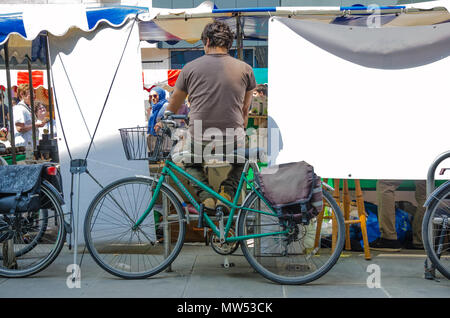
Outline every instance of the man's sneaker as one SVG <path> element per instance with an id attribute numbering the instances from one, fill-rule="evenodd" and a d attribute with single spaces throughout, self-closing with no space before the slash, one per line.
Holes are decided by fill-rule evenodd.
<path id="1" fill-rule="evenodd" d="M 397 240 L 390 240 L 386 239 L 379 237 L 381 238 L 377 238 L 374 242 L 369 243 L 370 249 L 374 250 L 390 252 L 397 252 L 401 251 L 401 245 L 399 241 Z"/>

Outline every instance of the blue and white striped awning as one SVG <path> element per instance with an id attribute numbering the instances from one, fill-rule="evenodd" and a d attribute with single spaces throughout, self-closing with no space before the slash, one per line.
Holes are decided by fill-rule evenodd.
<path id="1" fill-rule="evenodd" d="M 211 1 L 206 1 L 196 8 L 175 10 L 134 6 L 115 5 L 109 6 L 104 5 L 95 7 L 77 4 L 31 5 L 24 5 L 19 7 L 18 12 L 2 12 L 4 6 L 0 6 L 0 45 L 13 36 L 18 48 L 15 52 L 11 52 L 11 58 L 17 58 L 17 63 L 21 63 L 24 55 L 20 46 L 25 47 L 24 41 L 33 41 L 32 47 L 27 49 L 33 60 L 42 60 L 41 41 L 38 36 L 46 32 L 56 36 L 63 36 L 72 28 L 77 28 L 87 32 L 94 31 L 99 24 L 104 23 L 114 27 L 120 26 L 133 16 L 139 17 L 139 25 L 140 39 L 144 41 L 174 43 L 183 40 L 193 43 L 199 40 L 202 28 L 214 18 L 222 20 L 229 24 L 236 31 L 236 19 L 233 15 L 238 12 L 247 14 L 240 17 L 241 26 L 246 39 L 268 40 L 267 26 L 270 16 L 283 11 L 317 11 L 311 15 L 294 16 L 292 17 L 319 21 L 324 23 L 354 26 L 367 26 L 368 14 L 359 14 L 343 15 L 343 11 L 361 10 L 365 7 L 291 7 L 240 8 L 236 9 L 217 8 Z M 383 13 L 387 10 L 395 8 L 415 8 L 428 9 L 440 6 L 449 7 L 449 2 L 440 0 L 393 7 L 381 7 L 381 16 L 380 21 L 381 27 L 427 25 L 449 22 L 450 18 L 448 11 L 432 12 L 425 11 L 420 14 L 395 14 Z M 321 15 L 315 14 L 321 11 L 334 11 L 340 14 Z M 182 18 L 196 14 L 203 14 L 204 18 L 188 19 Z M 167 20 L 159 18 L 165 15 L 172 15 L 180 18 Z M 268 13 L 264 16 L 257 13 Z"/>
<path id="2" fill-rule="evenodd" d="M 149 11 L 147 7 L 124 6 L 120 5 L 114 6 L 106 6 L 90 7 L 82 5 L 63 4 L 65 5 L 26 5 L 19 7 L 23 10 L 19 12 L 3 13 L 0 11 L 0 45 L 9 40 L 10 54 L 11 63 L 15 65 L 23 63 L 27 54 L 36 65 L 45 64 L 45 52 L 44 48 L 45 42 L 42 38 L 42 34 L 49 33 L 55 36 L 64 36 L 71 28 L 77 28 L 87 32 L 95 30 L 100 24 L 105 23 L 113 27 L 117 27 L 123 24 L 130 18 L 135 17 L 140 14 L 145 14 Z M 3 62 L 3 49 L 0 55 L 0 62 Z M 15 9 L 12 5 L 10 11 Z M 5 8 L 3 5 L 0 10 Z"/>
<path id="3" fill-rule="evenodd" d="M 0 14 L 0 44 L 2 44 L 8 39 L 11 34 L 16 34 L 20 35 L 27 40 L 33 40 L 43 31 L 47 31 L 53 35 L 62 36 L 71 28 L 75 27 L 88 32 L 94 30 L 100 23 L 105 22 L 112 26 L 119 26 L 123 24 L 129 16 L 135 16 L 139 14 L 148 12 L 148 8 L 143 7 L 123 6 L 112 6 L 90 7 L 78 5 L 63 4 L 65 5 L 45 5 L 24 7 L 24 12 Z"/>

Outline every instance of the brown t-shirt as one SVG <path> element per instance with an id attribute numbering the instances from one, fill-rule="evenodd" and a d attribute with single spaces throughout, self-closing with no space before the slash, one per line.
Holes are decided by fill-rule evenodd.
<path id="1" fill-rule="evenodd" d="M 244 126 L 243 113 L 243 105 L 245 94 L 256 87 L 256 83 L 252 68 L 246 63 L 234 58 L 227 54 L 207 54 L 186 64 L 180 73 L 175 86 L 179 89 L 189 94 L 190 108 L 189 116 L 190 118 L 189 132 L 194 135 L 194 124 L 196 120 L 202 120 L 202 134 L 206 129 L 214 127 L 218 128 L 222 133 L 226 133 L 226 128 L 239 128 L 243 131 Z"/>

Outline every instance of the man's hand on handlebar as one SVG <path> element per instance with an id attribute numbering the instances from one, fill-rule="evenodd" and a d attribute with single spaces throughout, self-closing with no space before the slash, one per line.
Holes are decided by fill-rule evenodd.
<path id="1" fill-rule="evenodd" d="M 160 122 L 157 122 L 154 127 L 154 131 L 156 132 L 160 132 L 159 131 L 163 126 L 164 125 Z"/>
<path id="2" fill-rule="evenodd" d="M 187 125 L 189 121 L 187 115 L 175 115 L 171 112 L 170 111 L 166 111 L 164 116 L 160 121 L 155 124 L 154 128 L 155 132 L 157 132 L 166 125 L 169 125 L 178 128 L 179 126 L 176 122 L 175 120 L 184 120 Z"/>

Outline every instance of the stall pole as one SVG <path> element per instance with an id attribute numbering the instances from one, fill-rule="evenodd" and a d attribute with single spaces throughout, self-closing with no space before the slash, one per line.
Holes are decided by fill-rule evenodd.
<path id="1" fill-rule="evenodd" d="M 34 96 L 34 91 L 32 77 L 32 73 L 31 60 L 29 56 L 26 56 L 28 66 L 29 82 L 30 102 L 32 122 L 32 137 L 33 141 L 32 145 L 33 149 L 33 154 L 35 154 L 37 150 L 36 139 L 36 132 L 35 117 Z"/>
<path id="2" fill-rule="evenodd" d="M 49 51 L 49 47 L 48 32 L 45 38 L 46 62 L 47 75 L 48 93 L 49 112 L 50 122 L 50 139 L 54 139 L 53 115 L 53 111 L 52 104 L 53 106 L 52 93 L 52 89 L 50 75 L 50 62 Z"/>
<path id="3" fill-rule="evenodd" d="M 4 45 L 5 64 L 7 81 L 7 85 L 9 109 L 10 125 L 9 132 L 11 140 L 10 143 L 11 143 L 12 157 L 12 163 L 13 165 L 17 163 L 16 160 L 16 152 L 14 132 L 14 124 L 12 98 L 11 77 L 10 73 L 9 56 L 9 50 L 8 46 L 9 40 L 7 40 Z"/>
<path id="4" fill-rule="evenodd" d="M 239 60 L 243 60 L 243 38 L 242 29 L 240 21 L 240 16 L 238 13 L 236 16 L 236 37 L 237 55 Z"/>
<path id="5" fill-rule="evenodd" d="M 4 99 L 4 95 L 3 90 L 1 93 L 0 91 L 0 96 L 2 108 L 2 115 L 3 127 L 6 127 L 5 110 Z"/>

